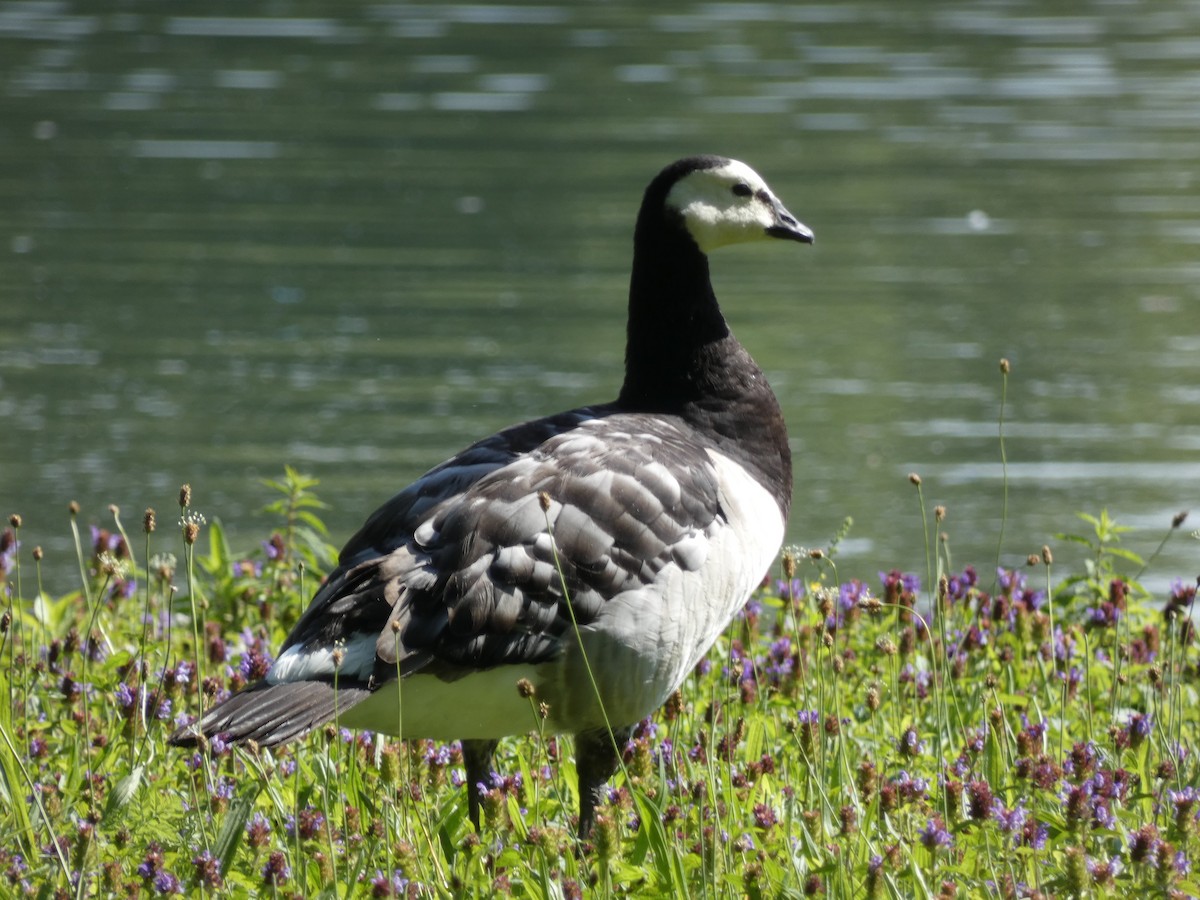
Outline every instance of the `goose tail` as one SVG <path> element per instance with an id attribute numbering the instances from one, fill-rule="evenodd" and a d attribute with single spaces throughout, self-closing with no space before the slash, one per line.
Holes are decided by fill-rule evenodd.
<path id="1" fill-rule="evenodd" d="M 174 746 L 192 746 L 218 735 L 227 743 L 242 744 L 252 741 L 262 747 L 276 746 L 302 737 L 312 730 L 324 724 L 370 695 L 371 691 L 363 687 L 336 686 L 326 681 L 309 680 L 304 681 L 273 683 L 260 681 L 240 691 L 208 711 L 196 722 L 180 727 L 167 740 Z"/>

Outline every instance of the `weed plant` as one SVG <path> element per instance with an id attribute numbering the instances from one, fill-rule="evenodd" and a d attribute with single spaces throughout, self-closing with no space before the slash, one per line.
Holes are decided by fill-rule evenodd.
<path id="1" fill-rule="evenodd" d="M 480 786 L 485 820 L 481 835 L 470 828 L 460 746 L 347 731 L 332 723 L 295 745 L 270 751 L 230 748 L 216 738 L 197 752 L 168 749 L 164 736 L 220 698 L 260 677 L 333 558 L 309 479 L 289 469 L 272 487 L 279 528 L 251 552 L 232 553 L 219 522 L 200 515 L 186 486 L 170 517 L 147 511 L 136 534 L 128 534 L 117 509 L 85 535 L 75 506 L 68 519 L 79 549 L 81 588 L 52 597 L 17 515 L 0 540 L 4 582 L 0 722 L 0 897 L 391 897 L 396 896 L 1037 897 L 1195 896 L 1199 816 L 1196 697 L 1200 671 L 1191 616 L 1196 587 L 1180 579 L 1165 597 L 1151 597 L 1138 583 L 1146 564 L 1123 542 L 1129 532 L 1105 514 L 1081 516 L 1082 533 L 1056 537 L 1088 548 L 1083 570 L 1060 575 L 1046 546 L 1020 570 L 951 568 L 944 509 L 926 515 L 920 479 L 912 476 L 931 550 L 924 576 L 887 570 L 876 583 L 838 580 L 837 546 L 850 524 L 822 550 L 792 548 L 682 689 L 634 732 L 588 844 L 573 838 L 576 781 L 570 740 L 541 731 L 537 696 L 530 696 L 529 737 L 503 741 L 495 775 Z"/>

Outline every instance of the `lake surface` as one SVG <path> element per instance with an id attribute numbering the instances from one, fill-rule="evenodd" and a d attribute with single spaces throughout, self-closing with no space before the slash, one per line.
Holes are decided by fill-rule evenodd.
<path id="1" fill-rule="evenodd" d="M 716 288 L 732 327 L 769 373 L 793 435 L 797 489 L 789 541 L 823 546 L 849 515 L 855 523 L 839 557 L 843 578 L 893 567 L 924 572 L 924 535 L 910 471 L 921 473 L 927 505 L 944 504 L 955 565 L 993 566 L 1001 529 L 1000 358 L 1011 360 L 1005 417 L 1009 488 L 1002 558 L 1013 565 L 1048 541 L 1068 565 L 1079 553 L 1051 535 L 1081 529 L 1074 512 L 1105 509 L 1137 529 L 1126 546 L 1148 555 L 1179 510 L 1200 507 L 1200 10 L 1196 2 L 948 3 L 679 3 L 663 14 L 631 1 L 588 4 L 144 4 L 0 1 L 0 513 L 21 512 L 26 544 L 46 547 L 49 591 L 74 585 L 66 505 L 79 500 L 85 521 L 104 523 L 114 502 L 134 530 L 146 505 L 170 522 L 180 482 L 191 482 L 197 507 L 247 549 L 267 535 L 265 478 L 289 463 L 320 478 L 334 543 L 342 543 L 371 509 L 435 462 L 507 423 L 611 397 L 620 384 L 631 229 L 643 186 L 669 160 L 701 151 L 747 160 L 817 235 L 817 245 L 730 247 L 712 259 Z M 1200 573 L 1199 508 L 1147 579 L 1158 587 Z"/>

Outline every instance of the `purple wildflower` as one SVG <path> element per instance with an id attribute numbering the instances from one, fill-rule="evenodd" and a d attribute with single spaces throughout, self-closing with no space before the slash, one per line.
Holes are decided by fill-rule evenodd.
<path id="1" fill-rule="evenodd" d="M 115 690 L 115 694 L 118 705 L 122 711 L 127 713 L 132 710 L 136 700 L 133 690 L 124 682 L 120 682 Z"/>
<path id="2" fill-rule="evenodd" d="M 0 578 L 14 568 L 16 557 L 20 547 L 20 542 L 16 539 L 14 530 L 6 527 L 0 535 Z"/>
<path id="3" fill-rule="evenodd" d="M 148 847 L 141 863 L 137 869 L 138 876 L 148 883 L 153 881 L 158 874 L 163 871 L 164 859 L 160 845 L 156 842 L 151 842 Z"/>
<path id="4" fill-rule="evenodd" d="M 903 769 L 890 783 L 903 802 L 913 802 L 926 799 L 928 795 L 929 783 L 925 778 L 915 778 Z"/>
<path id="5" fill-rule="evenodd" d="M 1130 746 L 1136 749 L 1152 733 L 1153 727 L 1153 722 L 1152 715 L 1148 713 L 1144 714 L 1136 713 L 1131 716 L 1129 724 Z"/>
<path id="6" fill-rule="evenodd" d="M 299 812 L 299 816 L 289 815 L 284 826 L 289 837 L 295 837 L 298 831 L 300 838 L 306 840 L 318 837 L 326 820 L 324 814 L 310 804 Z"/>
<path id="7" fill-rule="evenodd" d="M 1129 856 L 1131 861 L 1138 864 L 1150 862 L 1157 850 L 1160 840 L 1157 828 L 1152 824 L 1146 824 L 1134 832 L 1129 839 Z"/>
<path id="8" fill-rule="evenodd" d="M 451 748 L 448 744 L 443 743 L 427 745 L 424 754 L 424 760 L 428 765 L 440 768 L 444 768 L 450 764 L 453 756 Z"/>
<path id="9" fill-rule="evenodd" d="M 154 888 L 157 893 L 163 895 L 167 895 L 180 893 L 181 887 L 179 879 L 168 871 L 164 870 L 157 873 L 153 880 Z"/>
<path id="10" fill-rule="evenodd" d="M 923 846 L 932 853 L 936 853 L 939 849 L 953 845 L 953 835 L 945 829 L 944 822 L 937 816 L 930 818 L 925 828 L 920 831 L 918 837 Z"/>
<path id="11" fill-rule="evenodd" d="M 214 799 L 222 801 L 229 801 L 235 796 L 236 790 L 236 785 L 233 779 L 228 776 L 222 776 L 220 780 L 214 784 L 211 793 Z"/>
<path id="12" fill-rule="evenodd" d="M 965 600 L 971 590 L 977 583 L 977 575 L 974 567 L 968 566 L 961 573 L 950 577 L 948 583 L 948 598 L 953 602 Z"/>
<path id="13" fill-rule="evenodd" d="M 396 869 L 390 876 L 377 869 L 374 877 L 371 882 L 371 897 L 376 898 L 401 897 L 405 895 L 410 881 L 403 876 L 402 870 Z"/>
<path id="14" fill-rule="evenodd" d="M 1022 827 L 1019 843 L 1034 850 L 1039 851 L 1044 849 L 1049 835 L 1049 826 L 1035 819 L 1028 819 Z"/>
<path id="15" fill-rule="evenodd" d="M 854 609 L 864 597 L 869 596 L 869 588 L 856 578 L 848 582 L 842 583 L 839 589 L 839 606 L 844 612 Z"/>
<path id="16" fill-rule="evenodd" d="M 802 578 L 794 578 L 789 582 L 779 579 L 775 581 L 775 590 L 779 597 L 786 598 L 797 599 L 805 595 L 805 586 Z"/>
<path id="17" fill-rule="evenodd" d="M 270 823 L 261 812 L 256 811 L 246 825 L 247 843 L 256 850 L 262 849 L 269 841 L 272 829 Z"/>
<path id="18" fill-rule="evenodd" d="M 1116 605 L 1105 601 L 1100 607 L 1088 607 L 1085 611 L 1088 626 L 1092 628 L 1115 628 L 1120 618 L 1120 610 Z"/>
<path id="19" fill-rule="evenodd" d="M 220 871 L 220 862 L 209 850 L 205 850 L 193 858 L 193 864 L 197 881 L 201 886 L 211 889 L 216 889 L 223 886 L 223 878 Z"/>
<path id="20" fill-rule="evenodd" d="M 906 729 L 897 743 L 896 749 L 903 756 L 910 758 L 914 758 L 923 754 L 926 749 L 925 743 L 921 741 L 915 728 L 911 726 Z"/>
<path id="21" fill-rule="evenodd" d="M 756 826 L 764 830 L 768 830 L 774 826 L 777 822 L 777 816 L 773 808 L 765 804 L 760 803 L 755 806 L 753 811 Z"/>
<path id="22" fill-rule="evenodd" d="M 1001 831 L 1006 834 L 1020 833 L 1024 827 L 1028 817 L 1027 811 L 1021 802 L 1011 809 L 1006 807 L 998 798 L 994 803 L 992 809 L 992 815 Z"/>
<path id="23" fill-rule="evenodd" d="M 273 659 L 269 654 L 257 647 L 251 647 L 243 654 L 239 664 L 239 669 L 242 675 L 249 681 L 259 680 L 265 676 L 273 663 Z"/>
<path id="24" fill-rule="evenodd" d="M 262 870 L 263 883 L 269 887 L 284 885 L 291 877 L 291 871 L 283 852 L 276 851 L 271 853 Z"/>

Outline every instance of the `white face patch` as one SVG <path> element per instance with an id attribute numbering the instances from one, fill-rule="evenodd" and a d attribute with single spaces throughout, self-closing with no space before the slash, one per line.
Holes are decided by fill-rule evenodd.
<path id="1" fill-rule="evenodd" d="M 683 214 L 686 227 L 702 251 L 706 252 L 724 245 L 768 238 L 767 229 L 779 224 L 778 211 L 783 207 L 760 176 L 749 166 L 732 159 L 724 166 L 694 171 L 679 180 L 668 194 L 666 204 Z"/>

